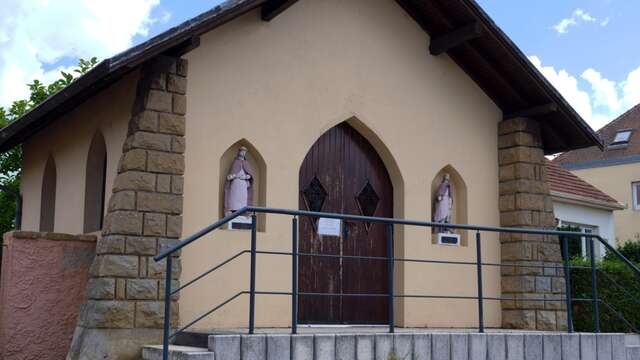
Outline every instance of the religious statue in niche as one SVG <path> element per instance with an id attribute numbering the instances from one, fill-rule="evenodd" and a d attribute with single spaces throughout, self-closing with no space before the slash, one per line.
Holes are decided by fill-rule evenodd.
<path id="1" fill-rule="evenodd" d="M 453 200 L 450 179 L 450 174 L 444 174 L 442 182 L 438 187 L 435 194 L 435 198 L 433 218 L 433 222 L 446 224 L 451 222 L 451 216 L 453 204 Z M 446 233 L 450 232 L 448 228 L 443 226 L 444 227 L 435 227 L 435 233 Z"/>
<path id="2" fill-rule="evenodd" d="M 247 206 L 252 205 L 254 176 L 254 173 L 246 157 L 248 151 L 246 147 L 242 146 L 239 150 L 237 155 L 232 164 L 227 175 L 224 190 L 224 211 L 225 215 L 231 214 Z M 245 229 L 250 228 L 251 218 L 247 216 L 240 216 L 229 223 L 229 229 Z"/>

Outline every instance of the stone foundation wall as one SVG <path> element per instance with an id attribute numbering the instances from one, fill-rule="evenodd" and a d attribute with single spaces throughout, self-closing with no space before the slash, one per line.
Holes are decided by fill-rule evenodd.
<path id="1" fill-rule="evenodd" d="M 142 344 L 161 341 L 161 329 L 163 325 L 165 262 L 157 263 L 151 258 L 168 246 L 175 244 L 181 235 L 182 223 L 186 100 L 187 60 L 161 56 L 143 65 L 129 128 L 103 227 L 103 236 L 98 243 L 86 293 L 88 298 L 82 308 L 69 358 L 74 359 L 94 358 L 127 359 L 139 358 Z M 177 287 L 181 267 L 180 258 L 175 258 L 172 276 Z M 178 322 L 178 303 L 175 297 L 172 306 L 172 326 Z"/>
<path id="2" fill-rule="evenodd" d="M 67 353 L 73 335 L 79 308 L 84 300 L 84 293 L 88 278 L 89 268 L 94 257 L 97 236 L 16 231 L 4 234 L 2 265 L 2 281 L 0 287 L 0 359 L 9 360 L 50 359 L 63 359 Z"/>
<path id="3" fill-rule="evenodd" d="M 503 266 L 501 283 L 503 297 L 515 298 L 519 300 L 502 302 L 502 323 L 504 328 L 548 330 L 566 330 L 566 314 L 564 302 L 557 300 L 564 297 L 565 285 L 562 269 L 552 268 L 561 265 L 561 254 L 558 239 L 554 236 L 515 234 L 501 234 L 501 258 L 503 264 L 532 265 L 536 267 L 512 268 Z M 555 221 L 552 201 L 546 179 L 544 162 L 546 161 L 542 147 L 539 124 L 535 121 L 524 117 L 502 121 L 499 126 L 499 180 L 501 226 L 510 227 L 555 229 Z M 553 266 L 546 269 L 542 266 Z"/>

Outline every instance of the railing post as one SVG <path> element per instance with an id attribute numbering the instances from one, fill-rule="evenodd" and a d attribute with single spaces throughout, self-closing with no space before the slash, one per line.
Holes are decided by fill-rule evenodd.
<path id="1" fill-rule="evenodd" d="M 565 296 L 567 315 L 567 329 L 569 333 L 573 333 L 573 320 L 572 303 L 571 284 L 570 261 L 568 249 L 568 240 L 566 236 L 561 236 L 560 238 L 562 246 L 563 262 L 564 266 L 565 288 L 566 293 Z"/>
<path id="2" fill-rule="evenodd" d="M 393 235 L 394 227 L 392 223 L 387 224 L 387 251 L 388 255 L 387 262 L 388 290 L 389 293 L 388 298 L 388 305 L 389 333 L 394 333 L 394 278 L 394 239 Z"/>
<path id="3" fill-rule="evenodd" d="M 165 288 L 165 302 L 164 313 L 163 336 L 163 360 L 169 360 L 169 354 L 168 350 L 169 344 L 169 333 L 171 318 L 171 295 L 172 273 L 172 258 L 171 253 L 166 259 Z"/>
<path id="4" fill-rule="evenodd" d="M 292 220 L 292 277 L 291 291 L 292 295 L 291 300 L 292 303 L 291 308 L 291 330 L 292 334 L 297 334 L 297 301 L 298 297 L 297 280 L 297 272 L 298 264 L 297 266 L 298 254 L 298 219 L 294 216 Z"/>
<path id="5" fill-rule="evenodd" d="M 483 299 L 483 289 L 482 266 L 481 239 L 480 231 L 477 230 L 476 235 L 477 264 L 477 282 L 478 304 L 479 333 L 484 333 L 484 322 Z"/>
<path id="6" fill-rule="evenodd" d="M 589 246 L 591 265 L 592 291 L 592 300 L 594 316 L 595 332 L 598 333 L 600 332 L 600 327 L 599 304 L 598 300 L 597 279 L 597 275 L 596 262 L 594 250 L 594 241 L 592 237 L 589 237 Z"/>
<path id="7" fill-rule="evenodd" d="M 249 334 L 254 334 L 255 298 L 255 287 L 256 265 L 256 230 L 257 232 L 256 222 L 257 218 L 254 212 L 251 217 L 252 221 L 251 230 L 251 240 L 250 263 L 250 283 L 249 316 Z"/>

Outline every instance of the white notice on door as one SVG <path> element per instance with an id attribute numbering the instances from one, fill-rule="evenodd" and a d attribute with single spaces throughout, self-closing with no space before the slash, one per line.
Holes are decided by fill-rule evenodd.
<path id="1" fill-rule="evenodd" d="M 320 218 L 318 222 L 318 234 L 325 236 L 334 236 L 339 237 L 341 230 L 341 220 L 339 219 L 324 218 Z"/>

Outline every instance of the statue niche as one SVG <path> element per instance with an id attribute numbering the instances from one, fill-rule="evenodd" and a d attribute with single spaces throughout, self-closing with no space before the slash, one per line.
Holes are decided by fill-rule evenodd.
<path id="1" fill-rule="evenodd" d="M 245 207 L 253 204 L 253 193 L 254 173 L 247 159 L 247 148 L 241 145 L 236 157 L 233 161 L 227 174 L 224 189 L 224 212 L 225 216 L 229 215 Z M 251 217 L 242 215 L 229 222 L 229 229 L 251 229 Z"/>
<path id="2" fill-rule="evenodd" d="M 466 189 L 462 180 L 454 169 L 449 166 L 447 166 L 438 173 L 432 183 L 432 221 L 441 225 L 432 227 L 433 243 L 443 245 L 466 246 L 466 233 L 458 231 L 447 226 L 445 224 L 460 223 L 466 223 Z"/>

